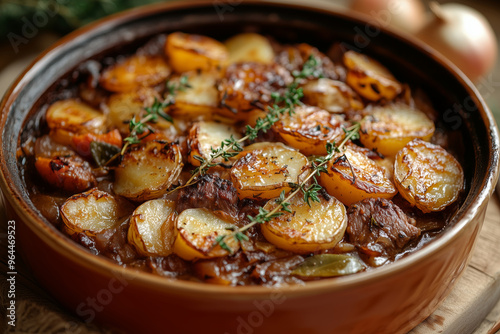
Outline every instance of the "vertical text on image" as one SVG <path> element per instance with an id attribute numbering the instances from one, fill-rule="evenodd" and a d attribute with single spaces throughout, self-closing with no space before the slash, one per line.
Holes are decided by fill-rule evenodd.
<path id="1" fill-rule="evenodd" d="M 8 325 L 15 328 L 16 322 L 16 275 L 17 275 L 15 263 L 16 259 L 16 241 L 15 237 L 16 229 L 15 221 L 10 219 L 7 223 L 7 244 L 7 262 L 8 270 L 6 274 L 7 278 L 8 286 L 7 294 L 8 302 L 6 316 Z"/>

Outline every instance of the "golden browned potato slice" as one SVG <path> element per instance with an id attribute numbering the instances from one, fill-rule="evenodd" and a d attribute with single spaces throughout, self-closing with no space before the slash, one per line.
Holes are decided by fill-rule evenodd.
<path id="1" fill-rule="evenodd" d="M 292 73 L 300 72 L 303 68 L 305 63 L 309 61 L 312 57 L 317 63 L 317 71 L 313 71 L 307 75 L 307 80 L 312 80 L 319 77 L 319 76 L 331 79 L 338 80 L 344 75 L 345 70 L 339 66 L 334 65 L 330 58 L 311 45 L 304 43 L 284 47 L 276 56 L 275 61 L 279 64 L 283 66 Z"/>
<path id="2" fill-rule="evenodd" d="M 394 156 L 389 157 L 385 157 L 378 153 L 372 150 L 365 147 L 361 147 L 357 145 L 352 142 L 347 142 L 346 146 L 353 150 L 365 155 L 372 160 L 378 165 L 385 169 L 385 175 L 389 180 L 393 180 L 394 172 Z"/>
<path id="3" fill-rule="evenodd" d="M 284 114 L 279 121 L 274 124 L 273 129 L 276 133 L 280 135 L 284 142 L 288 145 L 299 150 L 306 155 L 323 155 L 327 154 L 326 145 L 327 142 L 339 142 L 344 138 L 345 134 L 343 128 L 346 124 L 344 116 L 331 114 L 324 110 L 310 106 L 300 106 L 295 108 L 295 113 L 290 116 L 289 114 Z"/>
<path id="4" fill-rule="evenodd" d="M 454 157 L 441 147 L 418 139 L 415 139 L 406 145 L 396 156 L 394 172 L 394 178 L 396 186 L 403 197 L 411 204 L 415 206 L 424 212 L 441 211 L 447 206 L 456 201 L 464 185 L 464 176 L 462 168 L 458 162 Z"/>
<path id="5" fill-rule="evenodd" d="M 271 64 L 273 61 L 275 56 L 273 48 L 269 40 L 265 37 L 259 34 L 253 33 L 244 33 L 233 36 L 224 43 L 229 51 L 229 63 L 248 62 L 255 62 L 267 64 Z"/>
<path id="6" fill-rule="evenodd" d="M 350 110 L 359 110 L 363 108 L 363 104 L 355 92 L 348 86 L 342 82 L 325 78 L 318 79 L 309 81 L 302 86 L 304 95 L 303 102 L 309 105 L 316 106 L 333 113 L 341 113 Z"/>
<path id="7" fill-rule="evenodd" d="M 55 102 L 46 110 L 46 120 L 48 125 L 51 130 L 51 138 L 58 143 L 65 145 L 72 145 L 72 134 L 87 133 L 100 133 L 105 129 L 106 123 L 106 117 L 100 112 L 83 103 L 76 99 L 68 99 Z"/>
<path id="8" fill-rule="evenodd" d="M 332 158 L 327 165 L 327 172 L 320 174 L 320 182 L 326 189 L 329 194 L 336 197 L 347 206 L 367 198 L 373 197 L 389 199 L 396 195 L 397 191 L 393 184 L 386 176 L 386 170 L 360 152 L 348 148 L 342 153 L 340 153 Z"/>
<path id="9" fill-rule="evenodd" d="M 121 134 L 125 137 L 130 134 L 130 129 L 129 125 L 131 118 L 138 120 L 146 114 L 145 108 L 151 107 L 155 103 L 155 99 L 161 100 L 160 95 L 153 88 L 147 87 L 142 87 L 137 90 L 123 93 L 117 93 L 110 96 L 107 103 L 108 118 L 111 124 L 119 130 Z M 185 127 L 183 127 L 180 119 L 175 118 L 173 123 L 165 120 L 159 117 L 155 123 L 149 123 L 148 125 L 155 130 L 154 139 L 163 139 L 169 141 L 175 141 L 178 137 L 180 133 L 185 131 Z M 164 111 L 171 115 L 170 109 Z"/>
<path id="10" fill-rule="evenodd" d="M 175 224 L 177 216 L 175 209 L 175 202 L 170 200 L 160 199 L 146 201 L 135 210 L 130 219 L 130 226 L 128 232 L 128 240 L 130 244 L 134 245 L 139 254 L 146 256 L 167 256 L 171 254 L 173 250 L 173 246 L 175 239 Z"/>
<path id="11" fill-rule="evenodd" d="M 134 90 L 144 86 L 153 86 L 165 81 L 172 71 L 162 56 L 133 55 L 125 60 L 110 67 L 105 70 L 100 79 L 100 83 L 106 90 L 114 92 L 126 92 Z"/>
<path id="12" fill-rule="evenodd" d="M 229 254 L 228 251 L 215 244 L 217 237 L 232 233 L 231 229 L 235 228 L 235 225 L 219 217 L 207 209 L 201 208 L 195 209 L 187 209 L 178 215 L 176 226 L 177 232 L 174 247 L 174 252 L 180 257 L 189 261 L 197 259 L 205 259 L 225 256 Z M 230 237 L 223 240 L 231 250 L 232 253 L 237 252 L 239 245 L 235 238 Z"/>
<path id="13" fill-rule="evenodd" d="M 160 141 L 151 141 L 134 146 L 125 153 L 120 164 L 115 170 L 115 175 L 114 190 L 116 194 L 135 201 L 143 201 L 160 197 L 166 192 L 172 183 L 176 181 L 183 167 L 181 151 L 179 145 L 172 143 L 168 144 Z"/>
<path id="14" fill-rule="evenodd" d="M 417 138 L 427 141 L 431 139 L 435 129 L 434 123 L 422 112 L 401 103 L 397 103 L 373 108 L 369 116 L 365 117 L 361 122 L 360 140 L 364 146 L 373 149 L 386 156 L 395 156 L 399 150 L 403 148 L 410 141 Z"/>
<path id="15" fill-rule="evenodd" d="M 394 99 L 398 94 L 402 92 L 402 86 L 389 71 L 389 70 L 377 61 L 365 55 L 360 54 L 353 51 L 347 51 L 344 55 L 344 63 L 348 70 L 346 80 L 347 84 L 355 90 L 360 95 L 370 101 L 377 101 L 384 99 L 389 101 Z"/>
<path id="16" fill-rule="evenodd" d="M 74 195 L 67 199 L 61 207 L 61 215 L 67 231 L 72 234 L 77 233 L 84 232 L 90 235 L 101 232 L 103 230 L 115 227 L 119 224 L 121 220 L 129 211 L 123 209 L 119 204 L 114 197 L 106 192 L 94 188 L 86 192 Z"/>
<path id="17" fill-rule="evenodd" d="M 155 98 L 160 99 L 159 95 L 153 88 L 143 87 L 135 91 L 114 94 L 110 96 L 107 104 L 108 112 L 108 117 L 112 125 L 117 128 L 124 135 L 128 135 L 130 131 L 128 123 L 135 116 L 140 116 L 140 114 L 144 112 L 144 108 L 153 105 Z"/>
<path id="18" fill-rule="evenodd" d="M 188 145 L 190 152 L 188 160 L 193 166 L 200 166 L 200 161 L 193 157 L 197 156 L 206 159 L 210 159 L 211 149 L 219 149 L 222 142 L 232 136 L 232 137 L 236 139 L 242 138 L 233 126 L 225 124 L 213 122 L 202 122 L 195 122 L 189 132 L 188 141 Z M 223 163 L 225 160 L 221 157 L 212 161 L 215 163 Z"/>
<path id="19" fill-rule="evenodd" d="M 269 221 L 261 225 L 261 230 L 265 238 L 271 243 L 280 248 L 297 253 L 309 253 L 332 248 L 341 240 L 344 235 L 347 225 L 347 219 L 346 210 L 343 204 L 335 198 L 326 199 L 322 196 L 319 196 L 320 202 L 310 201 L 310 206 L 305 203 L 302 195 L 296 195 L 289 201 L 291 205 L 289 207 L 292 213 L 285 212 L 280 216 Z M 275 200 L 271 200 L 263 207 L 270 211 L 277 205 Z"/>
<path id="20" fill-rule="evenodd" d="M 209 119 L 213 117 L 213 113 L 217 111 L 220 103 L 216 83 L 220 75 L 217 71 L 198 72 L 194 71 L 194 72 L 183 73 L 182 76 L 175 76 L 169 80 L 169 83 L 174 84 L 178 84 L 181 77 L 187 76 L 187 80 L 190 87 L 180 91 L 178 91 L 175 97 L 175 104 L 170 108 L 169 113 L 176 116 L 192 119 L 194 117 L 201 116 L 205 119 Z"/>
<path id="21" fill-rule="evenodd" d="M 266 199 L 277 197 L 283 190 L 287 192 L 291 189 L 289 183 L 299 183 L 299 177 L 308 167 L 308 160 L 303 154 L 280 143 L 263 142 L 251 145 L 238 155 L 239 159 L 233 166 L 230 173 L 233 184 L 237 190 L 239 199 L 247 198 Z"/>
<path id="22" fill-rule="evenodd" d="M 221 43 L 209 37 L 192 34 L 187 34 L 180 32 L 176 32 L 168 35 L 165 45 L 165 52 L 174 71 L 179 73 L 196 70 L 200 70 L 204 71 L 225 66 L 228 59 L 228 52 L 226 47 Z"/>
<path id="23" fill-rule="evenodd" d="M 239 63 L 231 65 L 227 68 L 223 77 L 218 84 L 219 98 L 222 107 L 220 111 L 224 116 L 239 120 L 247 120 L 252 112 L 256 110 L 260 111 L 267 110 L 267 106 L 274 104 L 274 100 L 271 96 L 273 92 L 282 93 L 286 90 L 286 86 L 292 83 L 293 79 L 289 72 L 281 66 L 276 64 L 269 65 L 260 63 Z"/>

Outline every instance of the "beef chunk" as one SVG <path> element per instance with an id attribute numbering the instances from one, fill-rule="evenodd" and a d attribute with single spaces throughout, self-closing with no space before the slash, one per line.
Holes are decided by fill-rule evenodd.
<path id="1" fill-rule="evenodd" d="M 233 186 L 231 181 L 222 179 L 217 176 L 207 174 L 209 175 L 203 175 L 198 182 L 190 186 L 179 190 L 177 201 L 177 210 L 179 213 L 188 208 L 206 208 L 215 211 L 221 210 L 228 213 L 233 216 L 237 216 L 238 210 L 237 205 L 238 201 L 237 192 Z"/>
<path id="2" fill-rule="evenodd" d="M 393 257 L 412 240 L 420 236 L 420 229 L 415 226 L 416 222 L 413 218 L 408 217 L 402 210 L 391 201 L 384 199 L 369 198 L 352 205 L 348 210 L 348 221 L 347 232 L 350 242 L 357 246 L 359 250 L 369 256 L 380 256 Z"/>
<path id="3" fill-rule="evenodd" d="M 132 262 L 137 258 L 137 254 L 133 246 L 128 243 L 127 234 L 129 225 L 128 220 L 117 227 L 104 230 L 101 232 L 95 234 L 95 248 L 103 255 L 114 260 L 119 264 L 126 264 Z"/>
<path id="4" fill-rule="evenodd" d="M 276 62 L 284 67 L 293 74 L 296 70 L 300 72 L 304 67 L 304 64 L 313 56 L 319 63 L 320 71 L 323 77 L 335 80 L 340 80 L 344 81 L 345 75 L 345 70 L 340 66 L 335 65 L 330 59 L 316 48 L 308 44 L 304 43 L 285 47 L 278 53 L 275 59 Z M 313 79 L 314 77 L 312 72 L 306 79 Z"/>
<path id="5" fill-rule="evenodd" d="M 282 258 L 261 263 L 256 266 L 252 273 L 252 276 L 257 279 L 264 283 L 272 282 L 279 283 L 285 282 L 285 278 L 290 275 L 293 269 L 298 265 L 304 261 L 304 257 L 300 255 L 293 255 L 288 257 Z"/>
<path id="6" fill-rule="evenodd" d="M 149 257 L 147 260 L 147 264 L 153 272 L 162 276 L 169 277 L 180 277 L 185 276 L 190 274 L 190 268 L 189 263 L 181 258 L 174 254 L 172 254 L 166 257 Z"/>
<path id="7" fill-rule="evenodd" d="M 253 263 L 247 260 L 244 254 L 239 252 L 231 256 L 206 260 L 197 261 L 193 266 L 196 275 L 202 280 L 213 283 L 225 285 L 249 285 L 252 281 L 250 273 L 253 268 Z"/>

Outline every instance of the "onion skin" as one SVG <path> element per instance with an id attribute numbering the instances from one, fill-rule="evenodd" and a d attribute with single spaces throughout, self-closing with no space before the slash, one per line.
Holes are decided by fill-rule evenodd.
<path id="1" fill-rule="evenodd" d="M 385 27 L 391 26 L 392 27 L 412 34 L 418 31 L 423 25 L 426 19 L 425 8 L 421 0 L 350 0 L 349 8 L 353 10 L 373 17 L 380 26 Z"/>
<path id="2" fill-rule="evenodd" d="M 432 14 L 421 30 L 416 33 L 417 38 L 431 46 L 451 61 L 469 77 L 472 81 L 476 81 L 482 76 L 488 73 L 495 64 L 497 56 L 497 44 L 496 37 L 491 26 L 483 15 L 477 11 L 467 6 L 459 4 L 451 3 L 440 5 L 436 3 L 431 3 Z"/>

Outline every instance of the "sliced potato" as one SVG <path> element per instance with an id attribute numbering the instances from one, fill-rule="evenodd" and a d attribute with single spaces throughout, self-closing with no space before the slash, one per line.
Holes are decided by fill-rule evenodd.
<path id="1" fill-rule="evenodd" d="M 397 103 L 373 108 L 369 116 L 363 118 L 361 122 L 360 140 L 364 146 L 377 151 L 382 154 L 388 156 L 395 156 L 399 150 L 403 148 L 410 141 L 417 138 L 427 141 L 431 139 L 435 130 L 435 125 L 424 113 L 407 105 L 401 103 Z"/>
<path id="2" fill-rule="evenodd" d="M 240 63 L 231 65 L 227 68 L 223 77 L 218 84 L 219 97 L 222 108 L 220 112 L 227 117 L 239 120 L 244 120 L 248 119 L 251 112 L 256 110 L 261 111 L 266 110 L 267 106 L 272 105 L 274 101 L 271 96 L 273 92 L 283 93 L 288 85 L 292 83 L 293 79 L 289 72 L 282 66 L 275 64 L 270 65 L 259 63 Z"/>
<path id="3" fill-rule="evenodd" d="M 100 83 L 106 90 L 114 92 L 129 92 L 145 86 L 153 86 L 165 81 L 172 71 L 164 59 L 165 58 L 158 56 L 134 55 L 106 69 L 103 73 L 100 79 Z"/>
<path id="4" fill-rule="evenodd" d="M 390 180 L 394 180 L 394 157 L 383 157 L 385 158 L 373 160 L 375 163 L 383 168 L 384 168 L 386 177 Z"/>
<path id="5" fill-rule="evenodd" d="M 201 208 L 195 209 L 187 209 L 178 215 L 176 226 L 177 230 L 177 235 L 174 246 L 174 252 L 182 258 L 189 261 L 197 259 L 205 259 L 225 256 L 230 253 L 218 245 L 214 245 L 218 236 L 226 235 L 230 234 L 235 226 L 231 223 L 222 219 L 207 209 Z M 231 249 L 232 253 L 236 252 L 239 248 L 239 244 L 236 239 L 231 237 L 224 240 L 227 246 Z"/>
<path id="6" fill-rule="evenodd" d="M 225 42 L 225 45 L 229 52 L 229 63 L 250 62 L 255 62 L 269 64 L 273 62 L 275 56 L 273 48 L 269 40 L 265 37 L 259 34 L 253 33 L 242 33 L 232 37 Z"/>
<path id="7" fill-rule="evenodd" d="M 393 180 L 394 172 L 394 157 L 385 157 L 373 150 L 363 147 L 357 145 L 352 142 L 348 142 L 345 146 L 364 155 L 374 161 L 378 165 L 385 169 L 385 174 L 389 180 Z"/>
<path id="8" fill-rule="evenodd" d="M 310 206 L 304 202 L 303 196 L 296 195 L 289 201 L 291 213 L 286 212 L 281 215 L 261 225 L 261 230 L 265 238 L 271 243 L 280 248 L 297 253 L 309 253 L 332 248 L 343 238 L 347 225 L 347 219 L 346 210 L 343 204 L 335 198 L 326 199 L 322 196 L 319 196 L 320 202 L 310 201 Z M 271 212 L 277 204 L 275 200 L 271 200 L 263 207 Z"/>
<path id="9" fill-rule="evenodd" d="M 173 200 L 157 199 L 148 201 L 137 207 L 130 219 L 130 225 L 128 231 L 128 240 L 130 244 L 134 245 L 139 254 L 146 256 L 167 256 L 171 254 L 173 250 L 173 246 L 175 239 L 175 224 L 177 216 L 175 209 L 176 204 Z"/>
<path id="10" fill-rule="evenodd" d="M 74 134 L 89 133 L 100 133 L 105 129 L 106 123 L 106 117 L 101 113 L 76 99 L 67 99 L 55 102 L 46 110 L 46 120 L 51 131 L 50 135 L 52 139 L 58 143 L 65 145 L 72 145 L 72 137 Z"/>
<path id="11" fill-rule="evenodd" d="M 308 169 L 308 160 L 303 154 L 288 147 L 281 143 L 261 142 L 246 147 L 245 150 L 238 155 L 238 161 L 233 165 L 230 175 L 234 186 L 237 190 L 239 198 L 269 199 L 277 197 L 283 191 L 288 192 L 291 188 L 289 183 L 299 183 L 299 178 L 304 171 Z"/>
<path id="12" fill-rule="evenodd" d="M 394 172 L 394 178 L 396 186 L 403 197 L 411 204 L 415 206 L 424 212 L 441 211 L 447 206 L 456 201 L 464 185 L 464 174 L 462 168 L 456 159 L 444 149 L 439 146 L 416 139 L 406 145 L 396 156 Z"/>
<path id="13" fill-rule="evenodd" d="M 389 70 L 377 61 L 365 55 L 352 51 L 347 51 L 344 55 L 343 59 L 345 65 L 348 69 L 346 80 L 347 84 L 355 90 L 360 95 L 370 101 L 377 101 L 384 99 L 389 101 L 393 99 L 402 92 L 402 86 L 389 71 Z"/>
<path id="14" fill-rule="evenodd" d="M 179 32 L 175 32 L 168 35 L 165 45 L 165 52 L 174 71 L 178 73 L 197 70 L 205 71 L 225 66 L 228 59 L 228 52 L 226 47 L 221 43 L 209 37 L 198 35 Z"/>
<path id="15" fill-rule="evenodd" d="M 129 211 L 123 209 L 112 195 L 106 192 L 94 188 L 86 192 L 74 195 L 67 199 L 61 207 L 61 215 L 68 232 L 72 233 L 77 233 L 84 232 L 90 235 L 101 232 L 103 230 L 115 227 L 121 222 L 121 218 L 125 216 Z"/>
<path id="16" fill-rule="evenodd" d="M 277 121 L 273 127 L 274 131 L 279 134 L 285 143 L 294 148 L 298 149 L 302 153 L 306 155 L 327 155 L 326 142 L 339 142 L 344 138 L 345 134 L 343 127 L 347 127 L 343 116 L 339 115 L 333 115 L 326 111 L 315 107 L 307 106 L 300 106 L 295 108 L 295 113 L 291 115 L 285 114 Z"/>
<path id="17" fill-rule="evenodd" d="M 309 81 L 302 86 L 304 95 L 303 102 L 309 105 L 316 106 L 333 113 L 341 113 L 350 110 L 358 110 L 363 109 L 364 105 L 363 104 L 355 92 L 348 86 L 342 82 L 325 78 L 318 79 Z"/>
<path id="18" fill-rule="evenodd" d="M 183 167 L 181 151 L 179 145 L 173 143 L 169 144 L 161 141 L 148 141 L 148 142 L 138 145 L 132 147 L 129 151 L 125 153 L 120 164 L 115 170 L 115 175 L 114 190 L 116 194 L 135 201 L 143 201 L 160 197 L 167 191 L 171 184 L 176 181 Z"/>
<path id="19" fill-rule="evenodd" d="M 61 100 L 54 103 L 47 109 L 46 118 L 47 123 L 50 129 L 62 129 L 76 133 L 85 132 L 96 132 L 101 130 L 104 128 L 106 120 L 105 116 L 100 112 L 92 108 L 76 99 L 69 99 L 65 100 Z"/>
<path id="20" fill-rule="evenodd" d="M 159 99 L 160 97 L 158 93 L 154 89 L 146 87 L 142 87 L 134 91 L 114 94 L 110 96 L 107 103 L 108 112 L 108 117 L 112 125 L 118 129 L 123 135 L 129 135 L 129 122 L 134 116 L 138 116 L 143 112 L 145 107 L 153 105 L 155 98 Z"/>
<path id="21" fill-rule="evenodd" d="M 278 53 L 275 59 L 277 63 L 283 66 L 292 73 L 299 72 L 303 69 L 305 63 L 313 57 L 317 62 L 317 71 L 314 71 L 307 76 L 308 81 L 318 78 L 319 76 L 336 80 L 343 76 L 344 69 L 339 66 L 334 65 L 330 58 L 311 45 L 304 43 L 284 47 L 281 52 Z"/>
<path id="22" fill-rule="evenodd" d="M 348 148 L 343 152 L 332 158 L 327 165 L 327 172 L 320 174 L 320 182 L 326 189 L 329 194 L 336 197 L 347 206 L 367 198 L 373 197 L 389 199 L 396 195 L 397 191 L 394 185 L 386 176 L 386 170 L 360 152 Z"/>
<path id="23" fill-rule="evenodd" d="M 175 104 L 170 109 L 170 114 L 173 115 L 186 118 L 191 118 L 198 116 L 204 116 L 205 119 L 210 119 L 219 108 L 219 95 L 216 86 L 216 82 L 219 78 L 220 75 L 214 71 L 200 72 L 192 72 L 184 73 L 180 76 L 175 76 L 168 81 L 173 84 L 177 84 L 182 76 L 183 76 L 187 76 L 188 83 L 190 87 L 182 91 L 178 91 L 175 97 Z"/>
<path id="24" fill-rule="evenodd" d="M 200 161 L 194 158 L 196 155 L 205 159 L 210 159 L 211 149 L 218 149 L 223 141 L 231 137 L 231 136 L 236 139 L 242 138 L 233 126 L 225 124 L 213 122 L 195 122 L 190 130 L 188 138 L 188 145 L 190 152 L 188 160 L 193 166 L 200 166 Z M 224 159 L 221 157 L 214 160 L 214 163 L 223 163 Z"/>

